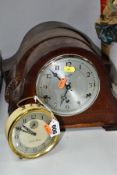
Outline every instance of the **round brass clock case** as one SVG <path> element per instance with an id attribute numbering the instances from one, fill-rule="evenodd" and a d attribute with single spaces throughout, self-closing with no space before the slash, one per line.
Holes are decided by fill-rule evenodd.
<path id="1" fill-rule="evenodd" d="M 111 87 L 109 75 L 106 68 L 110 66 L 104 62 L 93 42 L 84 34 L 70 26 L 64 23 L 56 22 L 46 22 L 38 25 L 28 32 L 24 38 L 22 43 L 17 53 L 11 58 L 5 61 L 3 66 L 5 74 L 6 87 L 5 92 L 5 98 L 9 105 L 9 113 L 11 113 L 16 107 L 17 102 L 24 98 L 31 96 L 38 95 L 43 101 L 47 105 L 51 108 L 59 121 L 62 128 L 94 126 L 101 126 L 107 129 L 116 128 L 117 124 L 117 100 L 113 96 L 111 91 Z M 56 66 L 51 66 L 52 64 L 56 64 Z M 71 72 L 67 72 L 69 68 Z"/>
<path id="2" fill-rule="evenodd" d="M 6 134 L 10 147 L 12 150 L 18 157 L 27 159 L 31 159 L 36 158 L 40 156 L 49 152 L 57 143 L 59 139 L 59 136 L 50 137 L 50 136 L 45 127 L 50 125 L 49 124 L 53 118 L 53 114 L 44 107 L 36 104 L 27 104 L 21 107 L 20 107 L 13 112 L 9 117 L 6 124 Z"/>

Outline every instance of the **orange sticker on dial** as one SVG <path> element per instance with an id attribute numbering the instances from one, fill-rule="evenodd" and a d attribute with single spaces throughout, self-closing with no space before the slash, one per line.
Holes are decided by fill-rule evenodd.
<path id="1" fill-rule="evenodd" d="M 44 127 L 45 131 L 50 135 L 52 131 L 50 126 L 47 124 L 45 124 Z"/>
<path id="2" fill-rule="evenodd" d="M 63 79 L 60 79 L 58 83 L 58 87 L 62 89 L 63 88 L 64 88 L 67 81 L 67 79 L 65 78 L 61 78 Z"/>

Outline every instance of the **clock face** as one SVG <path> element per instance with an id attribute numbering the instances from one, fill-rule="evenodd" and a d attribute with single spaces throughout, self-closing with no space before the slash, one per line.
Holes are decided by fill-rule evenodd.
<path id="1" fill-rule="evenodd" d="M 100 82 L 97 71 L 96 70 L 93 64 L 83 57 L 78 55 L 69 54 L 63 54 L 65 55 L 56 56 L 58 57 L 54 58 L 43 67 L 42 68 L 38 74 L 38 75 L 36 83 L 36 92 L 39 98 L 56 114 L 60 116 L 68 116 L 78 114 L 84 111 L 90 107 L 93 104 L 97 97 L 99 93 L 100 87 Z"/>
<path id="2" fill-rule="evenodd" d="M 42 150 L 42 149 L 46 149 L 45 148 L 51 140 L 48 134 L 44 128 L 45 123 L 49 123 L 49 119 L 47 117 L 40 113 L 33 113 L 30 115 L 28 115 L 19 120 L 16 124 L 13 130 L 12 137 L 13 144 L 15 148 L 17 148 L 18 151 L 27 154 L 35 154 Z M 42 119 L 43 117 L 43 121 Z"/>
<path id="3" fill-rule="evenodd" d="M 47 129 L 52 119 L 52 117 L 50 114 L 50 112 L 44 112 L 44 111 L 43 107 L 40 111 L 38 111 L 34 109 L 34 111 L 25 113 L 18 116 L 18 118 L 14 118 L 16 119 L 12 121 L 14 122 L 10 124 L 8 132 L 8 137 L 10 146 L 13 151 L 14 152 L 19 156 L 22 158 L 35 158 L 44 154 L 51 150 L 57 142 L 58 138 L 57 136 L 51 137 Z"/>

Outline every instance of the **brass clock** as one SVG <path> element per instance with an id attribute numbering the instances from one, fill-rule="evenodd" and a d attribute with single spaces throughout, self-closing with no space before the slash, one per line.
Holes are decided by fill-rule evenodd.
<path id="1" fill-rule="evenodd" d="M 9 117 L 6 123 L 6 134 L 10 148 L 19 158 L 32 159 L 36 158 L 43 155 L 47 153 L 57 144 L 59 140 L 59 136 L 58 136 L 60 132 L 59 129 L 59 124 L 57 120 L 51 111 L 46 108 L 46 107 L 39 104 L 31 103 L 26 103 L 27 99 L 26 99 L 21 100 L 27 104 L 19 106 L 18 107 L 18 108 L 14 110 L 10 116 Z"/>
<path id="2" fill-rule="evenodd" d="M 29 96 L 37 95 L 43 102 L 48 107 L 52 110 L 59 121 L 61 126 L 61 128 L 74 127 L 103 126 L 106 129 L 116 129 L 117 123 L 117 100 L 113 96 L 111 92 L 111 86 L 106 64 L 105 65 L 101 57 L 97 48 L 91 40 L 84 34 L 70 26 L 64 23 L 56 22 L 47 22 L 39 25 L 30 30 L 24 38 L 22 43 L 17 53 L 13 57 L 9 59 L 4 62 L 4 72 L 6 72 L 6 83 L 5 98 L 9 105 L 9 114 L 16 108 L 16 103 L 20 100 Z"/>

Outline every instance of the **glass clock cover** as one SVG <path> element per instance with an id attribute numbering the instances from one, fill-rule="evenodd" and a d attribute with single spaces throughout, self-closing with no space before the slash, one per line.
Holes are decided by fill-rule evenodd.
<path id="1" fill-rule="evenodd" d="M 36 90 L 37 94 L 55 114 L 62 116 L 66 116 L 73 115 L 80 113 L 84 111 L 92 105 L 96 99 L 99 93 L 100 89 L 100 81 L 96 70 L 93 64 L 83 57 L 78 55 L 69 54 L 63 54 L 65 55 L 56 56 L 58 57 L 54 58 L 43 67 L 38 74 L 38 76 L 36 84 Z"/>

